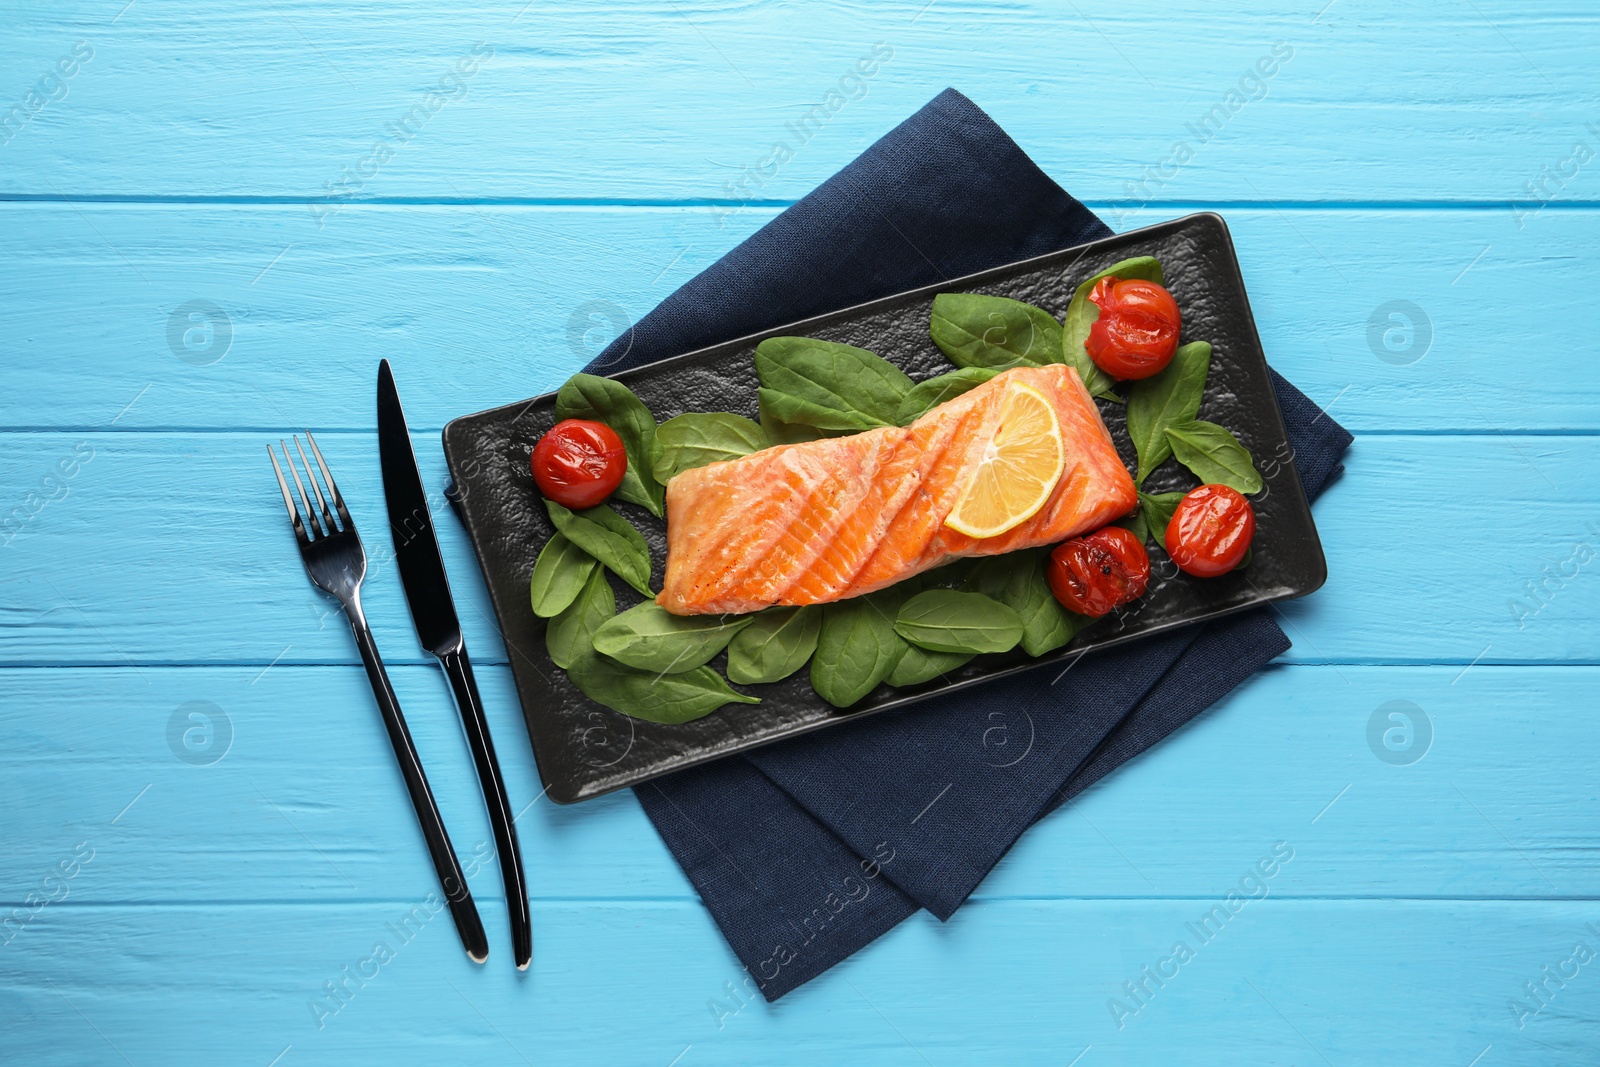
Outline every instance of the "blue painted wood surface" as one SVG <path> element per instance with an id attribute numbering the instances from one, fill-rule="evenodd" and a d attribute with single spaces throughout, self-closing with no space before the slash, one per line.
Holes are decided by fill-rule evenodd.
<path id="1" fill-rule="evenodd" d="M 5 4 L 0 49 L 0 583 L 0 1059 L 7 1063 L 1074 1064 L 1565 1064 L 1600 1060 L 1600 897 L 1594 698 L 1600 679 L 1600 374 L 1595 373 L 1600 185 L 1599 14 L 1556 3 L 1183 2 L 1152 8 L 986 2 L 485 4 L 90 0 Z M 455 524 L 440 529 L 500 746 L 533 886 L 535 966 L 518 976 L 504 960 L 504 909 L 470 761 L 441 679 L 418 652 L 381 541 L 367 605 L 498 951 L 474 970 L 443 919 L 411 916 L 433 881 L 349 638 L 299 571 L 260 452 L 263 439 L 306 424 L 317 430 L 365 528 L 382 526 L 370 407 L 376 359 L 395 361 L 428 484 L 443 486 L 436 430 L 451 417 L 552 388 L 605 341 L 947 84 L 968 92 L 1064 185 L 1124 229 L 1205 208 L 1233 227 L 1265 346 L 1275 364 L 1360 435 L 1345 476 L 1317 507 L 1332 576 L 1317 596 L 1282 609 L 1294 650 L 1206 716 L 1030 833 L 950 924 L 921 916 L 774 1007 L 749 997 L 732 954 L 629 794 L 565 810 L 542 800 L 485 593 Z M 894 53 L 777 175 L 740 185 L 745 168 L 879 40 Z M 1160 984 L 1144 976 L 1274 848 L 1287 855 L 1266 888 Z M 196 756 L 177 736 L 194 701 L 214 719 L 213 748 Z M 1408 751 L 1384 747 L 1396 700 L 1417 726 Z M 335 1002 L 324 985 L 364 971 Z M 373 973 L 378 940 L 396 952 Z"/>

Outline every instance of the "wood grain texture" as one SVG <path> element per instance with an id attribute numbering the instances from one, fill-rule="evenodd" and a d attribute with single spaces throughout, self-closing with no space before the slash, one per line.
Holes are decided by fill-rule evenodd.
<path id="1" fill-rule="evenodd" d="M 1196 0 L 1165 6 L 1159 22 L 1137 9 L 907 0 L 818 5 L 650 1 L 525 6 L 525 0 L 442 7 L 417 0 L 390 5 L 379 18 L 363 5 L 316 0 L 210 1 L 177 11 L 140 3 L 113 20 L 121 4 L 32 5 L 11 20 L 1 62 L 18 94 L 80 39 L 95 56 L 10 143 L 0 190 L 31 195 L 449 198 L 744 199 L 728 189 L 881 41 L 894 53 L 793 156 L 753 194 L 783 201 L 802 195 L 944 87 L 957 86 L 990 112 L 1043 166 L 1090 200 L 1145 198 L 1126 190 L 1153 166 L 1168 172 L 1158 198 L 1221 200 L 1519 199 L 1545 163 L 1557 164 L 1596 114 L 1591 47 L 1597 16 L 1566 4 L 1484 0 L 1462 5 L 1289 5 L 1261 0 L 1221 7 Z M 377 141 L 481 41 L 495 54 L 383 163 L 364 165 Z M 1246 83 L 1239 107 L 1207 142 L 1189 132 L 1280 41 L 1293 53 L 1259 91 Z M 1194 143 L 1189 162 L 1173 162 L 1174 141 Z M 1592 181 L 1569 195 L 1596 200 Z"/>
<path id="2" fill-rule="evenodd" d="M 1596 1059 L 1600 964 L 1570 971 L 1575 944 L 1600 953 L 1600 844 L 1595 836 L 1600 513 L 1600 379 L 1594 374 L 1599 183 L 1600 103 L 1592 74 L 1600 14 L 1553 2 L 1176 4 L 1147 8 L 975 0 L 797 3 L 354 4 L 309 0 L 174 5 L 24 0 L 7 8 L 0 43 L 0 803 L 0 1058 L 8 1063 L 329 1062 L 700 1064 L 1566 1064 Z M 418 652 L 387 551 L 372 430 L 372 367 L 394 361 L 429 489 L 444 488 L 436 430 L 451 417 L 552 389 L 615 333 L 950 84 L 988 110 L 1051 175 L 1123 230 L 1202 209 L 1222 211 L 1233 230 L 1265 348 L 1275 365 L 1361 436 L 1317 514 L 1332 574 L 1323 591 L 1282 611 L 1293 652 L 1196 722 L 1031 831 L 949 925 L 921 916 L 774 1007 L 753 996 L 707 913 L 629 795 L 563 810 L 541 799 L 497 634 L 458 525 L 435 510 L 519 823 L 534 898 L 535 968 L 519 977 L 506 962 L 504 909 L 469 757 L 437 670 Z M 495 954 L 474 970 L 437 916 L 402 939 L 394 929 L 434 886 L 348 635 L 297 565 L 261 445 L 304 424 L 318 431 L 375 556 L 368 607 L 483 911 Z M 1127 992 L 1281 840 L 1295 856 L 1174 978 Z M 894 52 L 773 175 L 750 172 L 879 40 Z M 1421 760 L 1386 763 L 1370 732 L 1390 701 L 1412 701 L 1433 735 Z M 1211 110 L 1278 41 L 1294 53 L 1226 120 Z M 384 940 L 395 957 L 319 1013 L 311 1005 Z M 186 308 L 212 301 L 232 333 L 221 359 Z M 444 77 L 479 41 L 494 51 L 458 92 Z M 1384 335 L 1395 300 L 1416 305 L 1428 329 Z M 198 710 L 231 735 L 220 760 L 204 747 Z M 79 41 L 93 56 L 51 81 Z"/>
<path id="3" fill-rule="evenodd" d="M 407 942 L 392 932 L 413 904 L 118 907 L 60 905 L 46 909 L 22 935 L 33 941 L 32 965 L 20 971 L 15 954 L 0 955 L 0 974 L 11 1008 L 0 1029 L 11 1055 L 29 1064 L 192 1061 L 289 1062 L 660 1063 L 792 1064 L 798 1051 L 829 1062 L 980 1063 L 1063 1064 L 1080 1055 L 1110 1064 L 1468 1063 L 1488 1046 L 1506 1062 L 1586 1062 L 1598 996 L 1587 966 L 1520 1030 L 1508 1004 L 1582 942 L 1595 947 L 1596 904 L 1589 902 L 1252 901 L 1205 945 L 1188 930 L 1238 879 L 1236 874 L 1203 900 L 982 902 L 962 910 L 947 926 L 918 915 L 832 975 L 772 1007 L 740 994 L 744 974 L 697 902 L 534 904 L 535 970 L 515 977 L 509 967 L 471 968 L 441 918 L 420 921 Z M 1185 938 L 1194 955 L 1118 1029 L 1109 1002 L 1133 1003 L 1123 988 Z M 328 1005 L 325 983 L 343 981 L 348 992 L 334 1013 Z M 503 910 L 487 903 L 486 926 L 503 929 Z M 1269 839 L 1241 859 L 1241 871 L 1273 847 Z M 387 962 L 371 963 L 380 942 L 390 949 Z"/>
<path id="4" fill-rule="evenodd" d="M 304 209 L 291 206 L 11 205 L 0 206 L 0 334 L 12 387 L 0 394 L 0 426 L 170 428 L 372 427 L 371 369 L 381 357 L 394 363 L 414 430 L 437 429 L 451 418 L 553 390 L 629 323 L 773 215 L 773 209 L 750 209 L 719 230 L 709 209 L 368 205 L 348 208 L 319 232 Z M 1600 431 L 1600 389 L 1588 341 L 1598 305 L 1587 251 L 1600 242 L 1600 212 L 1540 215 L 1520 233 L 1509 210 L 1228 209 L 1264 350 L 1274 365 L 1354 430 Z M 228 317 L 228 350 L 193 351 L 169 340 L 169 320 L 193 300 L 211 300 Z M 1410 301 L 1421 314 L 1412 327 L 1379 310 L 1395 300 Z M 1505 293 L 1536 290 L 1539 314 Z M 1130 227 L 1185 213 L 1148 211 Z"/>
<path id="5" fill-rule="evenodd" d="M 1248 865 L 1259 842 L 1281 836 L 1303 849 L 1272 887 L 1277 896 L 1385 898 L 1588 898 L 1600 896 L 1600 853 L 1586 837 L 1593 820 L 1593 786 L 1584 776 L 1546 774 L 1554 753 L 1572 767 L 1600 758 L 1600 740 L 1585 717 L 1569 714 L 1600 681 L 1600 669 L 1478 666 L 1464 673 L 1459 667 L 1274 667 L 1184 732 L 1031 831 L 979 891 L 979 899 L 1204 897 Z M 93 860 L 94 878 L 72 883 L 73 903 L 160 904 L 180 881 L 191 899 L 231 904 L 401 901 L 430 889 L 433 877 L 363 677 L 351 669 L 278 666 L 273 668 L 128 668 L 0 671 L 9 700 L 0 713 L 0 729 L 12 744 L 0 757 L 0 774 L 27 803 L 7 818 L 15 839 L 0 877 L 0 908 L 19 906 L 38 878 L 79 840 L 115 842 Z M 565 808 L 542 800 L 506 669 L 480 673 L 536 900 L 692 900 L 695 896 L 628 793 Z M 463 741 L 436 669 L 397 667 L 393 676 L 448 825 L 463 856 L 482 858 L 491 839 Z M 1376 758 L 1366 735 L 1373 712 L 1394 699 L 1421 706 L 1433 738 L 1416 764 L 1398 767 Z M 168 724 L 208 726 L 179 710 L 203 700 L 216 732 L 173 741 Z M 492 864 L 470 872 L 475 895 L 492 900 L 502 892 Z M 95 775 L 94 790 L 58 770 L 67 761 Z M 1031 728 L 1021 718 L 1007 725 L 1020 754 Z M 1245 774 L 1218 776 L 1224 765 L 1245 767 Z M 113 828 L 108 822 L 138 798 Z"/>

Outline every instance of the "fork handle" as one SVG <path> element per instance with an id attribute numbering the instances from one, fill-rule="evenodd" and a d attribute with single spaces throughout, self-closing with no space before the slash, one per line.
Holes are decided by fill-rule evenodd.
<path id="1" fill-rule="evenodd" d="M 459 647 L 439 655 L 439 659 L 449 680 L 472 752 L 496 842 L 504 884 L 516 966 L 520 970 L 526 970 L 531 961 L 531 921 L 522 860 L 511 810 L 482 703 L 465 647 Z"/>
<path id="2" fill-rule="evenodd" d="M 386 672 L 371 632 L 357 604 L 347 604 L 346 609 L 373 690 L 457 930 L 467 954 L 474 962 L 483 963 L 488 956 L 488 944 L 484 928 L 439 812 L 395 693 Z"/>

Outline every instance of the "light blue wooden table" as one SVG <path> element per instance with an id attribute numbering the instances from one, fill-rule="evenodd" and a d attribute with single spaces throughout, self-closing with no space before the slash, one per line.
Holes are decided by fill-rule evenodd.
<path id="1" fill-rule="evenodd" d="M 8 1063 L 921 1064 L 1569 1064 L 1600 1060 L 1600 725 L 1600 373 L 1596 373 L 1600 220 L 1600 15 L 1541 0 L 1114 5 L 957 2 L 798 4 L 436 2 L 9 0 L 0 11 L 0 714 L 0 1061 Z M 950 924 L 922 916 L 774 1007 L 739 993 L 740 967 L 629 793 L 557 809 L 540 792 L 483 587 L 455 522 L 440 531 L 509 781 L 533 890 L 535 967 L 516 975 L 505 950 L 505 911 L 471 763 L 442 680 L 417 649 L 382 529 L 372 398 L 377 359 L 394 361 L 427 480 L 443 487 L 438 430 L 451 417 L 554 388 L 603 342 L 949 84 L 984 106 L 1052 175 L 1123 229 L 1212 208 L 1233 226 L 1266 350 L 1275 365 L 1359 435 L 1346 474 L 1317 507 L 1332 575 L 1321 593 L 1282 612 L 1294 650 L 1202 719 L 1029 834 Z M 367 606 L 493 938 L 490 965 L 473 968 L 443 917 L 394 933 L 435 884 L 349 635 L 302 574 L 263 453 L 264 441 L 307 424 L 318 433 L 376 557 Z M 778 172 L 756 185 L 746 171 L 880 41 L 893 52 Z M 1224 928 L 1160 985 L 1142 976 L 1274 849 L 1292 856 Z"/>

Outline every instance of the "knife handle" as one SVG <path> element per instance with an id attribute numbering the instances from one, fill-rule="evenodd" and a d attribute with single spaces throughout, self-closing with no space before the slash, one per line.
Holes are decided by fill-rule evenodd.
<path id="1" fill-rule="evenodd" d="M 488 942 L 481 920 L 439 812 L 397 698 L 380 657 L 373 636 L 358 605 L 347 604 L 346 608 L 371 685 L 456 927 L 467 954 L 476 963 L 485 962 L 488 952 Z"/>
<path id="2" fill-rule="evenodd" d="M 450 683 L 474 759 L 495 839 L 503 877 L 515 960 L 518 970 L 525 970 L 531 961 L 531 921 L 522 861 L 513 818 L 480 696 L 465 646 L 441 654 L 439 658 Z"/>

